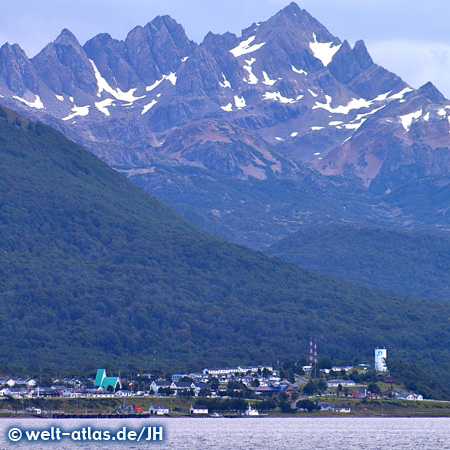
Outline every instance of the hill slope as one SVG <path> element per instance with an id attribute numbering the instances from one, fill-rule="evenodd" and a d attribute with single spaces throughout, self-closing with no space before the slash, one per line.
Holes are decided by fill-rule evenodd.
<path id="1" fill-rule="evenodd" d="M 0 127 L 0 361 L 3 370 L 48 368 L 63 370 L 81 370 L 109 363 L 117 369 L 132 364 L 144 368 L 152 365 L 154 351 L 163 367 L 199 367 L 203 365 L 266 361 L 279 355 L 298 356 L 306 353 L 308 335 L 317 336 L 321 352 L 335 358 L 371 357 L 375 345 L 386 344 L 392 357 L 449 367 L 450 332 L 447 321 L 450 305 L 406 296 L 394 296 L 328 279 L 211 236 L 185 221 L 88 153 L 49 127 L 31 123 L 1 108 Z"/>
<path id="2" fill-rule="evenodd" d="M 296 264 L 307 269 L 344 280 L 363 284 L 368 286 L 432 298 L 439 298 L 450 300 L 450 241 L 446 236 L 421 234 L 417 232 L 406 232 L 375 228 L 348 226 L 328 226 L 311 229 L 307 228 L 291 235 L 270 247 L 265 253 Z"/>

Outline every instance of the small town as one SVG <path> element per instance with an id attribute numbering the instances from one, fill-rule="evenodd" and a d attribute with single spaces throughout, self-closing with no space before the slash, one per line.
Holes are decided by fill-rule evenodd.
<path id="1" fill-rule="evenodd" d="M 401 401 L 412 402 L 425 401 L 421 393 L 405 391 L 389 373 L 386 363 L 386 349 L 375 349 L 374 364 L 343 365 L 321 368 L 317 358 L 317 349 L 311 340 L 309 364 L 300 366 L 285 360 L 280 368 L 269 365 L 248 366 L 242 365 L 218 368 L 205 368 L 200 372 L 165 375 L 157 372 L 137 374 L 134 378 L 108 375 L 106 369 L 97 369 L 95 376 L 86 378 L 78 377 L 53 379 L 50 385 L 43 385 L 42 379 L 5 377 L 0 379 L 0 414 L 51 417 L 96 417 L 100 415 L 111 417 L 170 416 L 209 416 L 213 417 L 262 416 L 281 414 L 306 413 L 356 414 L 370 412 L 370 405 L 383 400 L 392 405 Z M 360 407 L 354 410 L 357 403 Z"/>

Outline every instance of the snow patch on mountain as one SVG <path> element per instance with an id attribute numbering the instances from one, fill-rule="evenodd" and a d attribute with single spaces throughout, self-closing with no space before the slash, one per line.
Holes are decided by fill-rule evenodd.
<path id="1" fill-rule="evenodd" d="M 350 111 L 354 109 L 358 110 L 359 109 L 370 107 L 373 102 L 362 98 L 358 99 L 354 98 L 346 105 L 340 105 L 334 108 L 331 105 L 332 97 L 328 95 L 325 95 L 326 103 L 316 102 L 312 109 L 316 109 L 321 108 L 326 110 L 332 113 L 341 114 L 349 114 Z"/>
<path id="2" fill-rule="evenodd" d="M 55 94 L 56 99 L 62 102 L 64 101 L 64 97 L 61 95 L 59 95 Z"/>
<path id="3" fill-rule="evenodd" d="M 234 96 L 235 106 L 239 109 L 241 109 L 246 106 L 246 103 L 244 97 L 240 97 L 236 95 Z"/>
<path id="4" fill-rule="evenodd" d="M 246 60 L 244 61 L 248 64 L 243 66 L 244 70 L 248 71 L 248 79 L 244 78 L 243 81 L 249 84 L 257 84 L 259 80 L 253 73 L 252 70 L 252 64 L 257 60 L 254 58 L 249 59 L 251 60 Z"/>
<path id="5" fill-rule="evenodd" d="M 228 103 L 227 105 L 223 106 L 221 106 L 221 109 L 228 112 L 232 112 L 233 111 L 233 107 L 232 103 Z"/>
<path id="6" fill-rule="evenodd" d="M 302 97 L 303 99 L 303 95 L 299 95 L 296 99 L 289 98 L 282 96 L 280 92 L 266 92 L 263 96 L 262 100 L 273 100 L 278 101 L 282 103 L 297 103 Z"/>
<path id="7" fill-rule="evenodd" d="M 394 94 L 388 97 L 391 100 L 398 99 L 402 100 L 406 93 L 414 91 L 413 90 L 412 88 L 406 87 L 401 91 L 396 94 Z"/>
<path id="8" fill-rule="evenodd" d="M 377 97 L 372 100 L 374 101 L 384 101 L 388 98 L 389 94 L 393 91 L 389 91 L 383 94 L 378 95 Z"/>
<path id="9" fill-rule="evenodd" d="M 278 80 L 274 80 L 270 79 L 270 78 L 265 71 L 262 71 L 262 72 L 264 79 L 262 82 L 264 84 L 268 86 L 270 86 L 274 85 L 277 81 Z"/>
<path id="10" fill-rule="evenodd" d="M 93 60 L 88 60 L 91 62 L 97 82 L 98 88 L 97 96 L 101 98 L 101 93 L 104 91 L 110 94 L 118 100 L 127 102 L 132 103 L 137 100 L 144 98 L 146 96 L 139 97 L 135 97 L 134 93 L 138 88 L 133 88 L 126 92 L 124 92 L 119 89 L 113 89 L 104 78 L 103 78 L 95 64 Z"/>
<path id="11" fill-rule="evenodd" d="M 221 74 L 223 78 L 223 83 L 219 81 L 219 85 L 223 88 L 231 88 L 231 84 L 230 83 L 226 78 L 224 74 L 223 73 Z"/>
<path id="12" fill-rule="evenodd" d="M 419 110 L 406 115 L 400 116 L 398 117 L 401 121 L 402 125 L 407 132 L 409 132 L 412 123 L 414 119 L 418 119 L 422 116 L 423 110 L 421 109 Z"/>
<path id="13" fill-rule="evenodd" d="M 112 106 L 114 101 L 114 100 L 109 98 L 99 102 L 95 102 L 95 105 L 97 109 L 105 115 L 110 117 L 110 113 L 107 107 L 110 106 Z"/>
<path id="14" fill-rule="evenodd" d="M 445 107 L 438 110 L 437 113 L 439 115 L 444 118 L 447 117 L 447 111 L 445 111 L 450 109 L 450 106 L 445 106 Z"/>
<path id="15" fill-rule="evenodd" d="M 251 53 L 259 49 L 266 44 L 265 43 L 265 42 L 259 44 L 249 45 L 255 40 L 256 36 L 252 36 L 247 39 L 243 41 L 236 47 L 230 50 L 230 54 L 231 53 L 236 57 L 242 56 L 242 55 Z"/>
<path id="16" fill-rule="evenodd" d="M 26 100 L 22 98 L 17 96 L 13 96 L 13 98 L 23 103 L 32 108 L 39 109 L 44 109 L 44 106 L 39 96 L 37 95 L 35 95 L 35 100 L 32 102 Z"/>
<path id="17" fill-rule="evenodd" d="M 144 106 L 142 111 L 141 114 L 142 115 L 149 111 L 157 102 L 156 100 L 152 100 L 151 102 Z"/>
<path id="18" fill-rule="evenodd" d="M 65 121 L 69 120 L 77 116 L 79 116 L 83 117 L 88 115 L 89 113 L 90 105 L 87 105 L 79 107 L 75 105 L 71 108 L 72 114 L 70 114 L 61 120 Z"/>
<path id="19" fill-rule="evenodd" d="M 171 72 L 169 75 L 166 75 L 162 77 L 168 80 L 173 84 L 171 85 L 176 85 L 177 79 L 176 73 Z"/>
<path id="20" fill-rule="evenodd" d="M 301 74 L 307 76 L 308 74 L 307 72 L 302 69 L 298 69 L 296 68 L 292 65 L 291 64 L 291 69 L 296 73 Z"/>
<path id="21" fill-rule="evenodd" d="M 169 80 L 170 81 L 172 85 L 176 85 L 177 79 L 176 73 L 171 72 L 169 75 L 163 75 L 161 79 L 156 81 L 151 85 L 146 87 L 146 91 L 148 92 L 153 90 L 154 89 L 165 80 Z"/>
<path id="22" fill-rule="evenodd" d="M 324 66 L 327 66 L 332 60 L 335 54 L 340 48 L 341 44 L 333 46 L 333 42 L 323 43 L 317 42 L 317 39 L 315 33 L 313 33 L 314 42 L 310 42 L 309 46 L 315 58 L 320 60 Z"/>
<path id="23" fill-rule="evenodd" d="M 363 119 L 359 121 L 361 122 L 353 122 L 348 124 L 344 124 L 343 127 L 347 129 L 352 129 L 356 131 L 357 130 L 361 127 L 361 125 L 368 119 Z M 346 142 L 345 140 L 344 142 Z"/>

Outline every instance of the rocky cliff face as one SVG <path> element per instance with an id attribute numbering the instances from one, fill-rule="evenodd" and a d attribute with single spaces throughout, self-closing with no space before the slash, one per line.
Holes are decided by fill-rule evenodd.
<path id="1" fill-rule="evenodd" d="M 123 42 L 101 33 L 82 46 L 68 29 L 30 61 L 17 45 L 5 44 L 0 51 L 0 94 L 3 102 L 32 117 L 53 125 L 115 167 L 129 173 L 136 169 L 151 175 L 155 165 L 171 167 L 171 171 L 189 167 L 203 170 L 204 176 L 224 175 L 241 180 L 296 179 L 296 171 L 304 175 L 305 165 L 327 177 L 339 177 L 344 185 L 350 180 L 378 194 L 394 190 L 411 178 L 441 175 L 450 173 L 450 104 L 431 83 L 415 91 L 394 74 L 374 63 L 362 40 L 353 45 L 332 35 L 326 28 L 293 2 L 266 22 L 255 24 L 244 30 L 241 37 L 228 33 L 221 35 L 208 34 L 199 46 L 189 40 L 181 26 L 168 16 L 158 17 L 143 27 L 135 27 Z"/>

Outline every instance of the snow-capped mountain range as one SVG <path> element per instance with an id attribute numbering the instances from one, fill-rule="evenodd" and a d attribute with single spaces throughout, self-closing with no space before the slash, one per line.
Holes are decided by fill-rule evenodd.
<path id="1" fill-rule="evenodd" d="M 413 178 L 450 174 L 450 104 L 431 83 L 415 90 L 397 76 L 374 63 L 362 40 L 353 45 L 334 36 L 308 13 L 293 3 L 265 22 L 254 24 L 243 31 L 241 37 L 228 33 L 221 35 L 208 34 L 200 45 L 189 40 L 181 26 L 168 16 L 158 17 L 145 26 L 134 28 L 122 42 L 102 33 L 81 46 L 74 35 L 66 29 L 31 60 L 19 46 L 6 44 L 0 50 L 0 101 L 24 114 L 54 126 L 150 191 L 177 204 L 186 203 L 177 193 L 191 189 L 198 194 L 201 188 L 193 182 L 192 176 L 227 177 L 228 182 L 220 181 L 219 196 L 226 197 L 229 180 L 306 180 L 321 188 L 328 183 L 347 185 L 350 179 L 355 188 L 378 194 L 388 194 Z M 229 214 L 243 200 L 237 198 L 227 208 L 219 201 L 205 200 L 204 212 L 213 218 Z M 293 230 L 305 222 L 298 210 L 285 220 L 294 221 Z"/>

